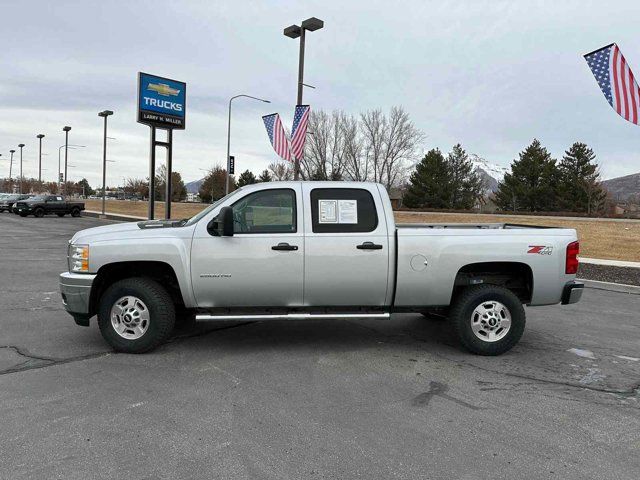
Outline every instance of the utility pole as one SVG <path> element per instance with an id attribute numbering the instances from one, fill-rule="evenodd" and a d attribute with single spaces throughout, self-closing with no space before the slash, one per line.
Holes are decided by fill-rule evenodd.
<path id="1" fill-rule="evenodd" d="M 297 101 L 296 105 L 301 105 L 303 97 L 304 64 L 305 42 L 305 31 L 315 31 L 323 28 L 324 22 L 318 18 L 312 17 L 303 21 L 300 26 L 296 25 L 292 25 L 284 29 L 284 35 L 294 39 L 300 37 L 299 56 L 298 74 L 297 97 Z M 300 159 L 294 157 L 294 179 L 298 181 L 300 170 Z"/>
<path id="2" fill-rule="evenodd" d="M 38 181 L 39 185 L 40 185 L 42 181 L 41 177 L 42 165 L 42 139 L 46 136 L 43 134 L 38 134 L 37 137 L 39 140 L 39 160 L 38 177 Z"/>
<path id="3" fill-rule="evenodd" d="M 20 149 L 20 172 L 19 189 L 19 193 L 22 194 L 23 174 L 23 148 L 26 144 L 19 144 L 18 146 Z"/>
<path id="4" fill-rule="evenodd" d="M 9 178 L 10 182 L 12 179 L 12 172 L 13 156 L 15 152 L 15 150 L 10 150 L 10 163 Z"/>
<path id="5" fill-rule="evenodd" d="M 106 208 L 105 200 L 106 202 L 106 180 L 107 146 L 107 120 L 108 116 L 113 115 L 114 112 L 109 110 L 104 110 L 97 115 L 104 118 L 104 124 L 103 147 L 103 171 L 102 194 L 102 217 L 106 216 L 105 210 Z"/>
<path id="6" fill-rule="evenodd" d="M 62 128 L 65 133 L 65 148 L 64 165 L 64 169 L 63 190 L 65 196 L 67 193 L 67 174 L 68 166 L 67 168 L 68 162 L 68 140 L 69 132 L 72 128 L 70 126 L 66 126 Z"/>

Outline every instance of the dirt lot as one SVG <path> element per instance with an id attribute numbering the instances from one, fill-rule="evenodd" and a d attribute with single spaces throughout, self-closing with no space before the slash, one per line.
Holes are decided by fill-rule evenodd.
<path id="1" fill-rule="evenodd" d="M 640 221 L 611 221 L 595 219 L 573 219 L 552 217 L 510 216 L 462 214 L 396 212 L 396 220 L 400 223 L 477 223 L 498 222 L 553 226 L 575 228 L 578 232 L 581 242 L 581 254 L 586 257 L 608 259 L 635 261 L 640 261 Z M 147 216 L 147 202 L 135 202 L 111 200 L 107 202 L 107 211 L 111 213 L 124 214 L 138 216 Z M 207 205 L 201 204 L 173 203 L 172 208 L 172 217 L 177 218 L 191 217 Z M 86 200 L 86 208 L 90 210 L 99 211 L 101 207 L 101 200 Z M 161 219 L 164 215 L 164 204 L 159 201 L 156 205 L 156 217 Z"/>

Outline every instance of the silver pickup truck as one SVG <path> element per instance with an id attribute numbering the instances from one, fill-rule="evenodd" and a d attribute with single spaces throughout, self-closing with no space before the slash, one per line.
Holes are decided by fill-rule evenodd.
<path id="1" fill-rule="evenodd" d="M 525 328 L 525 306 L 575 303 L 580 299 L 584 286 L 576 280 L 579 246 L 574 229 L 546 228 L 504 224 L 395 224 L 391 203 L 383 186 L 372 183 L 332 182 L 271 182 L 243 186 L 188 220 L 123 223 L 79 231 L 68 245 L 68 272 L 59 275 L 63 303 L 78 325 L 88 326 L 90 318 L 96 314 L 102 335 L 117 352 L 144 353 L 163 343 L 170 336 L 176 323 L 199 320 L 339 318 L 360 317 L 389 318 L 394 311 L 447 315 L 462 345 L 475 354 L 498 355 L 516 345 Z"/>

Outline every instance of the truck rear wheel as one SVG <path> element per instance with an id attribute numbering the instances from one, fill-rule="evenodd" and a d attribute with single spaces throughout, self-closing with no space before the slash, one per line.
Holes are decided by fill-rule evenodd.
<path id="1" fill-rule="evenodd" d="M 76 207 L 71 210 L 71 216 L 74 217 L 80 217 L 80 209 Z"/>
<path id="2" fill-rule="evenodd" d="M 501 286 L 485 284 L 465 288 L 454 301 L 450 313 L 450 319 L 455 331 L 463 346 L 473 353 L 480 355 L 499 355 L 506 352 L 518 343 L 524 331 L 526 320 L 526 316 L 521 301 L 513 292 Z"/>
<path id="3" fill-rule="evenodd" d="M 44 217 L 45 213 L 44 209 L 42 208 L 37 208 L 34 213 L 34 216 L 40 218 Z"/>
<path id="4" fill-rule="evenodd" d="M 101 332 L 104 338 L 116 351 L 128 353 L 143 353 L 154 349 L 167 340 L 171 334 L 175 324 L 175 308 L 172 298 L 162 286 L 153 280 L 145 278 L 130 278 L 116 282 L 105 291 L 100 300 L 98 311 L 98 321 Z"/>

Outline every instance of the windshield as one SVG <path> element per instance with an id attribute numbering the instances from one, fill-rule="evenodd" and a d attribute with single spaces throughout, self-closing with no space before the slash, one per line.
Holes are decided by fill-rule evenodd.
<path id="1" fill-rule="evenodd" d="M 235 195 L 243 189 L 239 188 L 211 204 L 211 205 L 192 217 L 186 222 L 182 226 L 188 226 L 192 225 L 196 223 L 219 205 Z"/>
<path id="2" fill-rule="evenodd" d="M 42 201 L 46 200 L 46 197 L 44 196 L 35 196 L 31 197 L 26 197 L 27 199 L 35 201 Z"/>

